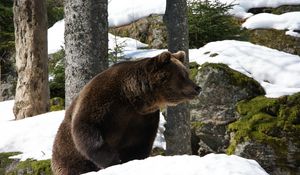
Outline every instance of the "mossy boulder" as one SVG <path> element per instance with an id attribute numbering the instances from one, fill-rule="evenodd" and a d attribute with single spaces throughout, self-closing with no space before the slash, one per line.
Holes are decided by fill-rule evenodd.
<path id="1" fill-rule="evenodd" d="M 250 100 L 243 100 L 237 104 L 237 111 L 240 119 L 230 124 L 227 131 L 231 132 L 231 139 L 229 148 L 227 149 L 227 153 L 240 155 L 240 156 L 257 160 L 263 168 L 271 174 L 280 174 L 293 175 L 300 174 L 300 97 L 300 93 L 289 96 L 285 96 L 278 98 L 267 98 L 263 96 L 260 96 Z"/>
<path id="2" fill-rule="evenodd" d="M 28 159 L 24 161 L 20 161 L 19 159 L 12 159 L 8 157 L 10 157 L 18 154 L 20 153 L 14 152 L 3 152 L 5 153 L 0 153 L 0 174 L 11 175 L 52 175 L 51 169 L 51 165 L 50 160 L 39 160 L 39 161 L 31 159 Z"/>
<path id="3" fill-rule="evenodd" d="M 194 77 L 192 77 L 199 86 L 202 87 L 202 92 L 197 98 L 190 103 L 191 115 L 192 137 L 192 149 L 194 154 L 205 155 L 209 153 L 224 153 L 229 145 L 230 137 L 226 130 L 227 125 L 237 120 L 238 118 L 235 111 L 235 105 L 241 100 L 254 98 L 254 97 L 265 94 L 264 90 L 257 81 L 245 75 L 230 68 L 224 64 L 204 63 L 206 64 L 201 65 L 199 70 L 196 65 L 191 65 L 191 71 Z"/>

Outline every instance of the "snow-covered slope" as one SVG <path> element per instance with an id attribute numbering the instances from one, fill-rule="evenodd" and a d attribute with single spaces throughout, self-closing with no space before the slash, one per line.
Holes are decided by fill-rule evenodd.
<path id="1" fill-rule="evenodd" d="M 98 172 L 92 172 L 85 175 L 149 175 L 268 175 L 260 166 L 256 161 L 242 158 L 234 155 L 229 156 L 224 154 L 209 154 L 203 157 L 182 155 L 184 156 L 161 156 L 151 157 L 144 160 L 136 160 L 126 163 L 122 165 L 118 165 L 107 168 Z"/>

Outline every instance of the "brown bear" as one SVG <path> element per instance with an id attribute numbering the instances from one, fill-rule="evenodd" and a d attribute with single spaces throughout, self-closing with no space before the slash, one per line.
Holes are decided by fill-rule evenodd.
<path id="1" fill-rule="evenodd" d="M 123 62 L 115 65 L 94 77 L 81 91 L 66 111 L 64 119 L 59 128 L 53 145 L 52 168 L 55 175 L 74 175 L 102 169 L 109 166 L 129 161 L 135 159 L 143 159 L 149 156 L 157 132 L 159 121 L 159 109 L 168 105 L 175 105 L 193 98 L 199 94 L 201 88 L 191 81 L 189 77 L 187 68 L 182 64 L 185 58 L 184 52 L 180 51 L 173 54 L 166 51 L 152 58 L 147 58 L 139 60 Z"/>

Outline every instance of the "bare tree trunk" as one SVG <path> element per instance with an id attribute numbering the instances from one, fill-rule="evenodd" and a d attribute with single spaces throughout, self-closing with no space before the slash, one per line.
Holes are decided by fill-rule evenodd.
<path id="1" fill-rule="evenodd" d="M 177 107 L 168 107 L 166 120 L 167 120 L 165 135 L 167 147 L 166 153 L 167 155 L 184 154 L 191 154 L 191 147 L 190 114 L 187 103 L 186 103 L 175 106 Z M 188 51 L 189 47 L 188 40 L 188 35 L 187 12 L 187 5 L 186 0 L 167 0 L 166 12 L 164 16 L 164 21 L 167 27 L 168 37 L 168 50 L 172 52 L 176 52 L 180 50 L 184 50 L 187 56 L 186 61 L 186 66 L 188 66 Z"/>
<path id="2" fill-rule="evenodd" d="M 107 7 L 108 3 L 107 0 L 65 0 L 65 46 L 66 60 L 65 77 L 66 103 L 66 107 L 69 106 L 73 98 L 77 95 L 84 85 L 96 75 L 108 67 L 108 20 Z"/>
<path id="3" fill-rule="evenodd" d="M 49 111 L 49 99 L 48 76 L 48 66 L 47 43 L 47 23 L 46 0 L 14 0 L 14 5 L 13 9 L 14 13 L 15 38 L 16 56 L 16 64 L 18 77 L 16 91 L 14 109 L 13 109 L 16 119 L 22 119 L 26 117 L 29 117 Z"/>

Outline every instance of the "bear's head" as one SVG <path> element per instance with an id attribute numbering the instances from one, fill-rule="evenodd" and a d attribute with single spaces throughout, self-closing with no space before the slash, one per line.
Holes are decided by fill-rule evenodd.
<path id="1" fill-rule="evenodd" d="M 152 95 L 158 98 L 157 106 L 161 107 L 166 106 L 173 106 L 188 100 L 190 100 L 197 96 L 200 92 L 201 88 L 192 81 L 189 77 L 188 69 L 184 65 L 185 57 L 185 52 L 181 51 L 172 54 L 171 52 L 165 51 L 157 56 L 149 59 L 147 67 L 148 77 L 148 81 L 153 93 Z"/>

